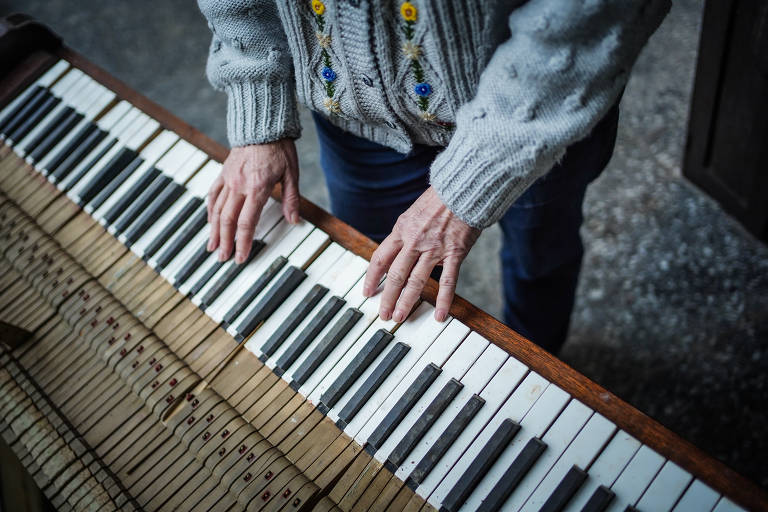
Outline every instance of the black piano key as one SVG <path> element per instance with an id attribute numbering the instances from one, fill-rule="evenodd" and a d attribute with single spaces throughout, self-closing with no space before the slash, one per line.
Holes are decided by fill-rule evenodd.
<path id="1" fill-rule="evenodd" d="M 50 160 L 46 166 L 46 169 L 51 175 L 67 162 L 67 164 L 74 168 L 74 161 L 80 161 L 89 153 L 107 136 L 107 132 L 100 130 L 98 126 L 92 123 L 88 123 L 54 156 Z M 62 171 L 66 174 L 67 171 Z"/>
<path id="2" fill-rule="evenodd" d="M 429 363 L 421 372 L 384 418 L 371 435 L 366 442 L 369 450 L 374 452 L 380 448 L 421 397 L 427 390 L 441 372 L 441 368 L 433 363 Z"/>
<path id="3" fill-rule="evenodd" d="M 192 297 L 198 293 L 208 282 L 227 262 L 225 261 L 220 261 L 216 260 L 206 271 L 194 284 L 190 289 L 188 293 L 188 297 Z M 181 286 L 182 282 L 177 280 L 176 286 Z"/>
<path id="4" fill-rule="evenodd" d="M 144 210 L 173 180 L 169 176 L 159 173 L 158 177 L 154 180 L 145 188 L 139 191 L 138 195 L 132 202 L 127 205 L 127 208 L 121 211 L 112 223 L 116 235 L 121 233 L 127 229 L 139 216 Z"/>
<path id="5" fill-rule="evenodd" d="M 450 447 L 464 430 L 469 423 L 485 403 L 484 399 L 476 394 L 469 399 L 456 416 L 449 424 L 444 432 L 438 438 L 419 462 L 408 477 L 408 483 L 410 488 L 415 489 L 424 480 Z"/>
<path id="6" fill-rule="evenodd" d="M 210 253 L 207 249 L 207 240 L 202 245 L 192 256 L 177 273 L 174 277 L 174 286 L 178 287 L 183 282 L 190 277 L 205 260 L 209 257 Z"/>
<path id="7" fill-rule="evenodd" d="M 307 316 L 327 293 L 329 289 L 319 284 L 314 284 L 305 296 L 285 318 L 281 324 L 266 341 L 260 349 L 263 354 L 260 358 L 265 362 L 268 357 L 272 356 L 285 340 L 298 326 Z"/>
<path id="8" fill-rule="evenodd" d="M 498 510 L 504 503 L 546 448 L 546 444 L 538 438 L 531 438 L 488 495 L 483 501 L 478 509 L 479 511 L 490 512 Z"/>
<path id="9" fill-rule="evenodd" d="M 71 190 L 106 154 L 117 142 L 117 139 L 110 139 L 109 142 L 99 149 L 94 156 L 87 161 L 88 163 L 81 167 L 78 173 L 71 175 L 67 185 L 64 188 L 65 192 Z"/>
<path id="10" fill-rule="evenodd" d="M 60 99 L 54 96 L 50 96 L 42 103 L 43 104 L 20 123 L 14 130 L 9 133 L 8 138 L 16 143 L 20 142 L 37 124 L 41 122 L 46 115 L 58 105 L 61 101 Z"/>
<path id="11" fill-rule="evenodd" d="M 162 176 L 162 172 L 153 167 L 145 172 L 131 187 L 120 196 L 114 204 L 104 216 L 105 225 L 110 225 L 114 222 L 134 204 L 139 196 L 156 180 Z"/>
<path id="12" fill-rule="evenodd" d="M 127 166 L 133 161 L 139 157 L 138 153 L 132 149 L 123 146 L 113 157 L 81 190 L 79 194 L 79 204 L 82 206 L 94 198 L 98 193 L 102 189 L 106 186 Z"/>
<path id="13" fill-rule="evenodd" d="M 503 421 L 489 439 L 450 491 L 443 501 L 439 512 L 457 512 L 509 443 L 520 430 L 520 424 L 508 418 Z"/>
<path id="14" fill-rule="evenodd" d="M 145 162 L 141 157 L 137 157 L 131 162 L 90 201 L 89 200 L 86 204 L 90 206 L 95 210 L 101 206 L 136 170 L 136 169 Z"/>
<path id="15" fill-rule="evenodd" d="M 39 130 L 36 136 L 27 142 L 22 146 L 20 146 L 21 149 L 28 153 L 45 139 L 49 133 L 50 133 L 69 116 L 77 112 L 72 107 L 66 107 L 60 111 L 51 119 L 47 121 L 46 125 Z"/>
<path id="16" fill-rule="evenodd" d="M 145 249 L 143 257 L 145 260 L 150 258 L 165 244 L 204 203 L 202 199 L 195 197 L 187 202 L 178 213 L 175 218 L 164 227 L 158 235 L 149 243 Z M 206 213 L 204 209 L 202 214 Z"/>
<path id="17" fill-rule="evenodd" d="M 452 377 L 422 413 L 411 428 L 400 441 L 389 456 L 385 465 L 393 474 L 404 461 L 416 445 L 440 416 L 463 387 L 463 383 Z"/>
<path id="18" fill-rule="evenodd" d="M 211 286 L 201 300 L 200 308 L 204 310 L 213 303 L 236 278 L 264 247 L 265 243 L 260 240 L 253 240 L 248 256 L 242 263 L 238 264 L 232 263 L 216 282 Z"/>
<path id="19" fill-rule="evenodd" d="M 262 274 L 257 278 L 249 288 L 236 302 L 224 316 L 222 322 L 223 328 L 227 329 L 229 326 L 266 287 L 285 265 L 289 261 L 283 256 L 278 256 Z"/>
<path id="20" fill-rule="evenodd" d="M 364 314 L 357 308 L 349 308 L 344 313 L 318 344 L 308 357 L 304 360 L 293 376 L 291 387 L 297 390 L 316 370 L 328 356 L 337 345 L 347 334 Z"/>
<path id="21" fill-rule="evenodd" d="M 48 99 L 54 97 L 47 89 L 40 87 L 24 105 L 9 116 L 7 120 L 4 120 L 1 133 L 7 137 L 15 130 Z"/>
<path id="22" fill-rule="evenodd" d="M 411 347 L 403 342 L 397 342 L 384 357 L 380 363 L 362 384 L 355 394 L 339 413 L 339 419 L 337 423 L 342 430 L 354 418 L 363 406 L 371 397 L 375 392 L 408 352 Z"/>
<path id="23" fill-rule="evenodd" d="M 47 170 L 50 176 L 58 180 L 65 178 L 91 151 L 108 136 L 108 132 L 99 129 L 97 125 L 90 124 L 53 158 L 47 165 Z"/>
<path id="24" fill-rule="evenodd" d="M 246 338 L 265 320 L 275 311 L 306 277 L 306 273 L 302 270 L 294 266 L 290 266 L 267 292 L 263 298 L 237 327 L 236 341 L 241 342 Z"/>
<path id="25" fill-rule="evenodd" d="M 164 189 L 161 194 L 152 201 L 131 226 L 126 231 L 126 245 L 129 247 L 141 237 L 183 194 L 187 190 L 182 185 L 172 182 L 169 186 Z"/>
<path id="26" fill-rule="evenodd" d="M 7 114 L 0 121 L 0 133 L 5 133 L 5 127 L 10 121 L 18 116 L 20 111 L 23 109 L 46 89 L 39 85 L 37 85 L 23 92 L 24 96 L 14 109 Z"/>
<path id="27" fill-rule="evenodd" d="M 32 161 L 37 162 L 49 153 L 63 138 L 67 136 L 84 117 L 83 115 L 77 112 L 73 112 L 52 130 L 47 135 L 29 154 Z"/>
<path id="28" fill-rule="evenodd" d="M 587 473 L 574 464 L 542 506 L 539 512 L 561 512 L 569 501 L 587 478 Z"/>
<path id="29" fill-rule="evenodd" d="M 627 505 L 623 512 L 640 512 L 637 508 L 631 505 Z"/>
<path id="30" fill-rule="evenodd" d="M 384 329 L 379 329 L 370 338 L 356 355 L 355 357 L 323 394 L 319 401 L 329 409 L 332 408 L 361 375 L 373 362 L 386 347 L 393 338 L 393 334 Z"/>
<path id="31" fill-rule="evenodd" d="M 587 502 L 581 510 L 581 512 L 603 512 L 608 506 L 615 496 L 615 494 L 611 489 L 601 484 L 592 494 Z"/>
<path id="32" fill-rule="evenodd" d="M 292 366 L 295 362 L 319 334 L 329 323 L 332 319 L 345 304 L 344 300 L 336 296 L 332 296 L 328 300 L 318 312 L 310 321 L 294 340 L 277 362 L 275 370 L 279 375 Z"/>

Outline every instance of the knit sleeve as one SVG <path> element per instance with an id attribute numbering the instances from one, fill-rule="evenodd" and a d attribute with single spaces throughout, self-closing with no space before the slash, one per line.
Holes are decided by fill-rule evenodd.
<path id="1" fill-rule="evenodd" d="M 538 178 L 548 172 L 563 155 L 569 145 L 587 136 L 592 128 L 616 101 L 628 78 L 629 71 L 646 41 L 659 25 L 669 9 L 669 0 L 530 0 L 513 11 L 508 20 L 511 37 L 496 49 L 480 78 L 476 96 L 457 111 L 455 132 L 445 151 L 439 154 L 431 166 L 430 179 L 439 196 L 454 213 L 470 225 L 483 228 L 499 220 L 518 197 Z"/>
<path id="2" fill-rule="evenodd" d="M 213 34 L 206 70 L 209 81 L 216 89 L 224 91 L 228 95 L 227 131 L 229 142 L 233 147 L 268 142 L 287 137 L 298 138 L 301 130 L 297 111 L 293 67 L 287 42 L 274 0 L 198 0 L 199 8 L 207 19 Z"/>

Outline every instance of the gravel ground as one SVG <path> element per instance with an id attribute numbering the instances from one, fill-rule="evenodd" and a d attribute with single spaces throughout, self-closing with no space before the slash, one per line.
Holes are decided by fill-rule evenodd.
<path id="1" fill-rule="evenodd" d="M 762 456 L 768 452 L 766 403 L 768 355 L 768 249 L 745 232 L 711 200 L 682 178 L 680 171 L 699 35 L 702 3 L 696 0 L 676 0 L 670 15 L 642 53 L 623 98 L 620 133 L 614 158 L 605 173 L 590 188 L 585 207 L 587 219 L 583 230 L 587 251 L 569 338 L 561 357 L 574 367 L 763 486 L 768 488 L 768 471 Z M 204 66 L 209 34 L 193 2 L 178 0 L 160 2 L 98 1 L 0 0 L 0 12 L 25 11 L 46 22 L 64 37 L 65 42 L 124 81 L 216 139 L 224 143 L 224 98 L 210 89 L 204 79 Z M 486 229 L 464 266 L 459 292 L 491 314 L 499 315 L 501 306 L 497 263 L 499 230 Z M 318 150 L 309 114 L 303 111 L 305 131 L 299 143 L 303 194 L 324 207 L 329 203 L 317 162 Z"/>

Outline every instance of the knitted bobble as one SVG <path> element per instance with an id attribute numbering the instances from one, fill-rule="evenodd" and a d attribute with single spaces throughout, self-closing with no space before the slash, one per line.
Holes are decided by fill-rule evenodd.
<path id="1" fill-rule="evenodd" d="M 565 48 L 560 51 L 553 56 L 549 60 L 548 65 L 552 70 L 560 72 L 564 71 L 568 69 L 573 65 L 574 59 L 574 53 L 572 48 Z"/>

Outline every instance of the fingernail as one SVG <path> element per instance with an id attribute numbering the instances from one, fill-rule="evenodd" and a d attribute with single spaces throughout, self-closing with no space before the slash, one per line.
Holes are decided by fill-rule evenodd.
<path id="1" fill-rule="evenodd" d="M 299 218 L 298 214 L 294 213 L 292 213 L 291 216 L 291 222 L 292 224 L 296 224 L 299 222 Z"/>
<path id="2" fill-rule="evenodd" d="M 218 255 L 218 260 L 219 262 L 223 262 L 226 261 L 226 256 L 222 250 L 219 250 Z"/>
<path id="3" fill-rule="evenodd" d="M 381 319 L 386 321 L 390 319 L 391 317 L 391 312 L 386 310 L 380 312 L 380 317 Z"/>
<path id="4" fill-rule="evenodd" d="M 398 323 L 403 321 L 405 316 L 404 312 L 399 309 L 394 312 L 393 316 L 393 320 Z"/>
<path id="5" fill-rule="evenodd" d="M 209 241 L 207 245 L 207 251 L 210 252 L 214 249 L 212 241 Z"/>
<path id="6" fill-rule="evenodd" d="M 372 293 L 371 287 L 366 285 L 363 290 L 363 294 L 365 297 L 369 297 L 373 294 Z"/>
<path id="7" fill-rule="evenodd" d="M 435 317 L 438 322 L 444 322 L 447 317 L 447 311 L 443 309 L 438 309 L 435 314 Z"/>
<path id="8" fill-rule="evenodd" d="M 237 264 L 241 264 L 244 262 L 245 258 L 244 254 L 241 252 L 237 252 L 236 254 L 235 261 Z"/>

